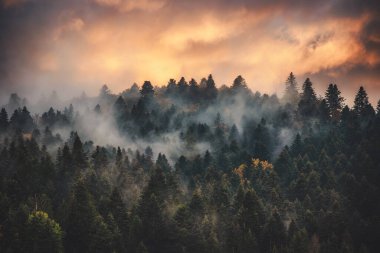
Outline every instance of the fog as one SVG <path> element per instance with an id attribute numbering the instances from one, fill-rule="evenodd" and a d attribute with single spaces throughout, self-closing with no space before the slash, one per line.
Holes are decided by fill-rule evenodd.
<path id="1" fill-rule="evenodd" d="M 36 127 L 42 132 L 48 126 L 54 135 L 59 135 L 61 141 L 48 146 L 53 153 L 69 139 L 72 132 L 77 132 L 83 142 L 91 142 L 90 146 L 117 147 L 124 149 L 138 150 L 143 153 L 148 146 L 153 149 L 154 159 L 159 153 L 166 154 L 172 167 L 181 155 L 187 157 L 193 157 L 204 154 L 207 150 L 214 153 L 233 140 L 237 141 L 238 145 L 253 156 L 256 151 L 255 141 L 263 142 L 270 152 L 268 159 L 274 160 L 285 146 L 291 144 L 296 134 L 308 128 L 313 129 L 318 121 L 310 119 L 308 126 L 299 124 L 296 118 L 296 108 L 275 95 L 255 93 L 246 86 L 243 78 L 241 86 L 215 88 L 217 95 L 212 99 L 205 97 L 208 79 L 199 80 L 201 84 L 193 87 L 198 93 L 192 95 L 192 87 L 182 78 L 183 87 L 174 81 L 174 93 L 167 87 L 154 87 L 152 95 L 148 100 L 142 94 L 142 87 L 135 85 L 119 93 L 114 93 L 104 86 L 100 89 L 99 94 L 92 96 L 76 90 L 53 91 L 47 95 L 45 90 L 36 89 L 33 93 L 1 93 L 1 103 L 8 113 L 9 119 L 17 108 L 27 107 L 34 121 Z M 63 117 L 63 122 L 56 119 L 49 123 L 43 122 L 48 110 L 53 110 L 53 117 Z M 265 134 L 255 135 L 259 126 L 264 127 Z M 116 104 L 120 96 L 121 109 Z M 68 110 L 71 106 L 73 111 L 68 117 Z M 284 116 L 285 122 L 278 121 Z M 266 136 L 267 140 L 261 140 L 262 136 Z"/>

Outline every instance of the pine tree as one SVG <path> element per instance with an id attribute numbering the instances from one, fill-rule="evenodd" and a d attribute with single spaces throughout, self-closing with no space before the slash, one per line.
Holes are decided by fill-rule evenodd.
<path id="1" fill-rule="evenodd" d="M 200 95 L 199 90 L 199 86 L 197 82 L 193 79 L 191 79 L 189 83 L 189 96 L 192 102 L 193 101 L 198 101 L 199 98 L 197 97 Z"/>
<path id="2" fill-rule="evenodd" d="M 119 127 L 119 129 L 123 130 L 125 129 L 129 114 L 128 116 L 128 113 L 127 106 L 124 100 L 120 95 L 119 97 L 116 101 L 113 106 L 113 111 L 116 122 Z"/>
<path id="3" fill-rule="evenodd" d="M 15 110 L 13 114 L 10 119 L 10 125 L 13 129 L 17 129 L 23 132 L 31 132 L 35 127 L 35 125 L 33 119 L 30 114 L 30 113 L 26 107 L 24 106 L 21 110 L 20 108 L 16 110 Z"/>
<path id="4" fill-rule="evenodd" d="M 184 77 L 181 77 L 180 81 L 178 83 L 178 87 L 179 95 L 180 93 L 183 97 L 185 95 L 189 86 Z"/>
<path id="5" fill-rule="evenodd" d="M 319 104 L 318 111 L 319 119 L 323 122 L 328 122 L 330 119 L 330 114 L 329 109 L 327 103 L 325 99 L 322 99 Z"/>
<path id="6" fill-rule="evenodd" d="M 262 120 L 257 126 L 254 131 L 251 142 L 254 146 L 253 147 L 253 157 L 255 158 L 259 158 L 262 160 L 269 160 L 271 156 L 270 148 L 271 142 L 271 140 L 268 128 L 267 128 L 265 120 L 262 119 Z"/>
<path id="7" fill-rule="evenodd" d="M 285 146 L 281 153 L 280 154 L 276 162 L 274 167 L 276 171 L 280 178 L 286 182 L 289 182 L 294 179 L 295 174 L 293 162 L 291 158 L 289 153 L 290 153 L 288 146 Z"/>
<path id="8" fill-rule="evenodd" d="M 150 252 L 165 252 L 165 240 L 167 237 L 167 232 L 161 207 L 155 194 L 153 193 L 150 195 L 144 194 L 140 202 L 139 209 L 139 215 L 141 219 L 144 238 L 144 243 Z"/>
<path id="9" fill-rule="evenodd" d="M 274 210 L 271 217 L 268 222 L 265 226 L 264 231 L 264 241 L 268 252 L 270 252 L 274 247 L 283 252 L 285 247 L 286 241 L 286 234 L 285 227 L 279 214 L 277 210 Z"/>
<path id="10" fill-rule="evenodd" d="M 77 166 L 80 168 L 84 168 L 86 165 L 86 161 L 87 159 L 83 149 L 83 145 L 78 135 L 76 134 L 75 134 L 72 151 L 72 154 L 73 160 L 76 166 Z"/>
<path id="11" fill-rule="evenodd" d="M 127 109 L 126 103 L 125 102 L 123 98 L 121 97 L 123 96 L 119 96 L 117 100 L 115 101 L 114 105 L 114 109 L 117 114 L 118 115 L 122 115 Z"/>
<path id="12" fill-rule="evenodd" d="M 99 96 L 101 99 L 108 99 L 111 93 L 111 92 L 107 85 L 105 84 L 101 87 L 100 91 Z"/>
<path id="13" fill-rule="evenodd" d="M 123 160 L 123 154 L 119 146 L 118 145 L 117 149 L 115 161 L 117 167 L 120 168 L 122 164 Z"/>
<path id="14" fill-rule="evenodd" d="M 234 90 L 246 90 L 248 89 L 245 79 L 240 75 L 238 76 L 234 79 L 231 89 L 232 88 Z"/>
<path id="15" fill-rule="evenodd" d="M 124 243 L 124 247 L 127 247 L 129 239 L 129 229 L 130 231 L 129 219 L 127 209 L 121 197 L 119 190 L 115 187 L 110 198 L 110 211 L 112 214 L 118 227 L 119 227 Z"/>
<path id="16" fill-rule="evenodd" d="M 340 114 L 344 104 L 343 105 L 344 98 L 340 95 L 341 93 L 338 88 L 336 84 L 329 84 L 329 85 L 325 94 L 325 98 L 328 106 L 330 115 L 333 121 L 337 122 L 340 118 Z"/>
<path id="17" fill-rule="evenodd" d="M 71 202 L 69 207 L 67 220 L 66 223 L 65 250 L 68 252 L 110 252 L 110 233 L 103 219 L 97 211 L 93 202 L 92 196 L 91 196 L 82 180 L 76 183 Z"/>
<path id="18" fill-rule="evenodd" d="M 357 115 L 361 115 L 364 111 L 366 107 L 367 106 L 369 105 L 368 96 L 366 92 L 363 87 L 361 85 L 355 97 L 353 110 Z"/>
<path id="19" fill-rule="evenodd" d="M 312 86 L 312 83 L 308 77 L 304 82 L 303 87 L 303 91 L 300 97 L 300 100 L 298 105 L 298 109 L 301 116 L 306 117 L 311 117 L 316 116 L 317 112 L 317 100 L 315 92 Z"/>
<path id="20" fill-rule="evenodd" d="M 216 98 L 217 96 L 218 91 L 216 87 L 215 83 L 211 74 L 208 77 L 207 82 L 206 80 L 205 94 L 204 94 L 206 99 L 208 100 L 212 100 Z"/>
<path id="21" fill-rule="evenodd" d="M 171 171 L 171 167 L 165 155 L 166 154 L 162 154 L 160 152 L 156 161 L 156 165 L 158 169 L 159 167 L 163 172 L 167 173 Z"/>
<path id="22" fill-rule="evenodd" d="M 290 103 L 292 105 L 297 105 L 299 97 L 299 96 L 296 79 L 293 73 L 294 72 L 291 72 L 288 77 L 285 83 L 285 93 L 283 98 L 286 103 Z"/>
<path id="23" fill-rule="evenodd" d="M 361 85 L 355 97 L 353 110 L 355 114 L 359 117 L 365 117 L 363 118 L 371 117 L 375 115 L 375 112 L 372 106 L 369 102 L 367 93 L 363 87 Z"/>
<path id="24" fill-rule="evenodd" d="M 176 80 L 174 79 L 170 79 L 168 82 L 168 83 L 166 87 L 166 94 L 173 95 L 177 92 L 177 87 Z"/>
<path id="25" fill-rule="evenodd" d="M 9 124 L 7 110 L 6 112 L 5 108 L 2 108 L 0 114 L 0 133 L 3 132 L 5 132 L 7 129 Z"/>
<path id="26" fill-rule="evenodd" d="M 290 151 L 291 149 L 291 153 L 293 157 L 295 157 L 299 155 L 300 153 L 301 155 L 302 149 L 302 141 L 301 137 L 299 133 L 298 132 L 293 142 Z"/>
<path id="27" fill-rule="evenodd" d="M 246 232 L 250 231 L 258 237 L 261 237 L 265 222 L 265 215 L 264 208 L 261 201 L 254 190 L 251 189 L 246 192 L 243 202 L 241 213 L 239 214 L 240 226 L 245 229 Z"/>
<path id="28" fill-rule="evenodd" d="M 153 96 L 154 94 L 154 89 L 150 81 L 145 81 L 142 87 L 140 92 L 142 97 L 147 98 L 149 98 Z"/>

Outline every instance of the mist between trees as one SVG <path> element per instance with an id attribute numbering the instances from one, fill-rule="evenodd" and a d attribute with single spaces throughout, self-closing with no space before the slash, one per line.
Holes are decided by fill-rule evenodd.
<path id="1" fill-rule="evenodd" d="M 178 81 L 171 79 L 165 87 L 155 87 L 147 80 L 140 88 L 136 83 L 119 94 L 113 94 L 105 84 L 96 98 L 84 95 L 62 102 L 57 93 L 32 101 L 12 93 L 0 113 L 0 190 L 0 248 L 8 252 L 378 252 L 380 202 L 379 198 L 380 160 L 380 101 L 374 109 L 364 88 L 359 88 L 352 108 L 347 107 L 336 83 L 327 85 L 325 94 L 317 95 L 309 78 L 299 85 L 292 72 L 284 83 L 284 97 L 251 92 L 242 76 L 238 76 L 230 86 L 216 87 L 212 75 L 199 81 L 182 78 Z"/>

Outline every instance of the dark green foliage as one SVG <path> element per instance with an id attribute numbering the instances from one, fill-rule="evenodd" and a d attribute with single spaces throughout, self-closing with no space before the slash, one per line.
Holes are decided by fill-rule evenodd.
<path id="1" fill-rule="evenodd" d="M 369 102 L 367 93 L 363 87 L 364 86 L 361 86 L 358 91 L 355 97 L 353 109 L 354 113 L 360 118 L 365 119 L 367 119 L 375 116 L 375 111 L 372 106 Z"/>
<path id="2" fill-rule="evenodd" d="M 340 113 L 343 107 L 343 104 L 344 98 L 340 95 L 341 93 L 336 84 L 329 84 L 329 85 L 326 91 L 325 96 L 326 102 L 328 106 L 330 115 L 333 121 L 338 121 L 340 117 Z"/>
<path id="3" fill-rule="evenodd" d="M 83 101 L 86 105 L 85 114 L 75 111 L 71 104 L 61 112 L 52 108 L 38 115 L 29 112 L 18 95 L 12 95 L 7 110 L 16 110 L 9 120 L 6 109 L 0 110 L 0 252 L 242 252 L 379 252 L 380 174 L 380 135 L 379 102 L 375 112 L 363 87 L 359 89 L 353 108 L 344 105 L 336 84 L 329 85 L 324 99 L 316 96 L 310 79 L 305 79 L 300 96 L 292 73 L 287 80 L 284 100 L 280 101 L 277 96 L 250 92 L 243 77 L 238 76 L 230 87 L 224 86 L 218 89 L 211 75 L 198 83 L 193 79 L 170 80 L 167 86 L 154 88 L 147 80 L 140 90 L 136 84 L 116 96 L 104 85 L 98 98 L 81 97 L 79 102 L 72 100 L 77 109 Z M 97 133 L 107 123 L 117 125 L 102 136 Z M 96 132 L 96 137 L 87 128 Z M 116 139 L 116 143 L 106 143 Z"/>
<path id="4" fill-rule="evenodd" d="M 108 252 L 111 241 L 110 239 L 111 233 L 108 229 L 106 224 L 96 209 L 92 197 L 88 191 L 83 181 L 79 181 L 74 189 L 72 198 L 69 204 L 67 216 L 65 223 L 65 229 L 66 233 L 65 240 L 65 249 L 70 252 Z"/>
<path id="5" fill-rule="evenodd" d="M 86 156 L 84 152 L 83 145 L 78 135 L 75 132 L 74 137 L 74 139 L 72 151 L 72 156 L 74 163 L 75 164 L 80 168 L 84 168 L 86 165 L 86 160 L 87 160 Z"/>
<path id="6" fill-rule="evenodd" d="M 62 241 L 63 234 L 61 228 L 58 223 L 53 220 L 49 218 L 47 213 L 40 211 L 30 214 L 26 225 L 26 232 L 25 236 L 26 238 L 26 242 L 25 248 L 28 252 L 43 253 L 58 253 L 63 252 L 63 248 Z"/>
<path id="7" fill-rule="evenodd" d="M 218 93 L 218 91 L 216 87 L 215 83 L 211 74 L 210 74 L 206 82 L 206 87 L 204 89 L 204 95 L 206 100 L 212 100 L 216 98 Z"/>
<path id="8" fill-rule="evenodd" d="M 318 109 L 318 114 L 321 121 L 325 123 L 330 119 L 330 113 L 329 108 L 325 99 L 322 99 L 319 104 Z"/>
<path id="9" fill-rule="evenodd" d="M 0 114 L 0 132 L 5 132 L 7 130 L 9 123 L 7 111 L 6 112 L 5 108 L 2 108 Z"/>
<path id="10" fill-rule="evenodd" d="M 309 78 L 307 78 L 304 83 L 302 89 L 303 90 L 301 94 L 300 99 L 298 106 L 298 108 L 300 115 L 307 118 L 309 117 L 313 117 L 317 115 L 317 100 L 315 92 L 312 86 L 312 84 Z"/>
<path id="11" fill-rule="evenodd" d="M 167 243 L 168 237 L 168 230 L 165 223 L 163 214 L 157 198 L 154 194 L 148 195 L 150 193 L 146 193 L 142 198 L 140 203 L 139 210 L 139 215 L 141 219 L 142 224 L 142 228 L 143 240 L 149 252 L 166 252 L 165 248 L 169 246 Z"/>
<path id="12" fill-rule="evenodd" d="M 21 109 L 22 108 L 17 108 L 19 109 L 15 110 L 10 119 L 9 125 L 10 124 L 12 128 L 19 130 L 21 130 L 23 132 L 30 132 L 34 129 L 35 125 L 33 119 L 30 114 L 30 113 L 26 107 L 25 106 Z"/>

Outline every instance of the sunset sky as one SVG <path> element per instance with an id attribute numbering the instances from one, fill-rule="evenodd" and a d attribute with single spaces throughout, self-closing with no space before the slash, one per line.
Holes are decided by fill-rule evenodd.
<path id="1" fill-rule="evenodd" d="M 80 92 L 84 90 L 90 95 L 97 94 L 102 84 L 107 83 L 113 92 L 119 92 L 129 87 L 135 82 L 139 84 L 148 79 L 155 85 L 165 85 L 170 78 L 179 79 L 182 75 L 188 80 L 193 77 L 198 80 L 212 73 L 218 86 L 225 84 L 230 85 L 235 77 L 241 73 L 253 91 L 282 94 L 284 81 L 291 70 L 295 73 L 300 87 L 306 76 L 311 78 L 318 93 L 322 94 L 330 82 L 336 83 L 350 102 L 360 85 L 365 86 L 373 104 L 380 98 L 380 2 L 373 0 L 300 1 L 246 0 L 81 0 L 2 0 L 0 12 L 0 85 L 2 93 L 16 91 L 29 92 L 43 87 L 47 92 L 52 90 Z"/>

